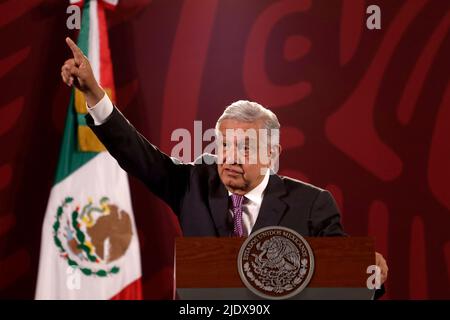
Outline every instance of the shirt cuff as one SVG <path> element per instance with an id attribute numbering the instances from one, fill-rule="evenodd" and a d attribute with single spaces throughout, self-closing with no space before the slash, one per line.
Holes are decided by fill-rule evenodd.
<path id="1" fill-rule="evenodd" d="M 105 93 L 103 98 L 95 105 L 93 107 L 89 107 L 87 104 L 87 109 L 89 113 L 92 117 L 95 125 L 100 125 L 104 123 L 106 119 L 110 116 L 113 111 L 113 105 L 107 94 Z"/>

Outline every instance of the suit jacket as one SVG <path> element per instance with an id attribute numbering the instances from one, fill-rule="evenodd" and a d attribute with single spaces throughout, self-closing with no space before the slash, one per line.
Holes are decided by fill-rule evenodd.
<path id="1" fill-rule="evenodd" d="M 125 171 L 141 180 L 150 190 L 168 204 L 177 216 L 184 236 L 230 236 L 232 229 L 232 223 L 228 208 L 228 193 L 220 178 L 212 155 L 205 154 L 193 163 L 185 164 L 163 153 L 145 139 L 115 107 L 112 113 L 103 124 L 96 126 L 91 116 L 86 114 L 87 123 L 107 149 Z M 294 179 L 273 174 L 269 179 L 258 216 L 252 231 L 252 233 L 263 227 L 276 225 L 290 228 L 305 236 L 345 236 L 340 220 L 340 213 L 332 196 L 328 191 Z M 375 292 L 375 300 L 384 294 L 385 290 L 384 286 Z"/>
<path id="2" fill-rule="evenodd" d="M 87 123 L 107 149 L 125 171 L 141 180 L 150 190 L 168 204 L 177 216 L 184 236 L 229 236 L 232 229 L 232 224 L 228 209 L 228 193 L 218 174 L 217 167 L 210 154 L 205 154 L 194 163 L 184 164 L 165 154 L 145 139 L 115 107 L 113 112 L 103 124 L 95 126 L 91 115 L 86 116 Z M 341 236 L 345 235 L 340 222 L 340 213 L 331 194 L 327 191 L 306 183 L 290 178 L 272 174 L 267 185 L 259 213 L 252 232 L 264 227 L 277 225 L 288 227 L 305 236 Z"/>

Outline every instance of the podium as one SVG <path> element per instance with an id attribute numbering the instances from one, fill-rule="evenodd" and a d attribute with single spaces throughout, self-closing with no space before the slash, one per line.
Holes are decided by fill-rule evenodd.
<path id="1" fill-rule="evenodd" d="M 182 237 L 176 239 L 175 245 L 174 270 L 174 299 L 238 300 L 257 300 L 261 299 L 245 287 L 239 276 L 237 265 L 237 259 L 240 248 L 246 238 Z M 371 274 L 367 274 L 367 268 L 371 265 L 375 265 L 375 255 L 373 238 L 365 237 L 325 237 L 321 238 L 305 237 L 312 249 L 315 261 L 314 273 L 308 286 L 301 292 L 290 299 L 299 300 L 324 299 L 373 299 L 374 291 L 367 288 L 367 279 Z"/>

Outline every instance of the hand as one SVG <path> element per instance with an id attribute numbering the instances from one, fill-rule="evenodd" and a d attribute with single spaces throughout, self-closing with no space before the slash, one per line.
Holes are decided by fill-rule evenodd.
<path id="1" fill-rule="evenodd" d="M 388 276 L 388 272 L 389 268 L 388 267 L 386 261 L 382 255 L 380 253 L 376 252 L 375 251 L 376 261 L 376 265 L 380 268 L 381 274 L 381 284 L 383 284 L 386 280 Z"/>
<path id="2" fill-rule="evenodd" d="M 67 37 L 66 42 L 73 54 L 73 58 L 66 60 L 61 70 L 61 75 L 64 82 L 69 86 L 73 85 L 82 92 L 84 93 L 87 104 L 91 107 L 97 104 L 103 97 L 105 93 L 98 84 L 95 78 L 91 67 L 88 58 L 83 54 L 81 50 L 71 39 Z"/>

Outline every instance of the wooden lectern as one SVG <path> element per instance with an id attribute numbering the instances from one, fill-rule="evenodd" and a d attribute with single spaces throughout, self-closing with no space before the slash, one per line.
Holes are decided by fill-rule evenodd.
<path id="1" fill-rule="evenodd" d="M 261 299 L 245 287 L 240 278 L 237 267 L 237 259 L 240 248 L 245 239 L 239 238 L 182 237 L 176 239 L 175 247 L 174 272 L 174 299 L 229 299 L 233 300 L 246 299 Z M 373 299 L 374 290 L 369 290 L 366 283 L 369 276 L 367 272 L 368 267 L 375 264 L 374 242 L 372 238 L 364 237 L 328 237 L 323 238 L 305 238 L 312 248 L 315 261 L 314 273 L 308 286 L 296 296 L 290 299 Z"/>

